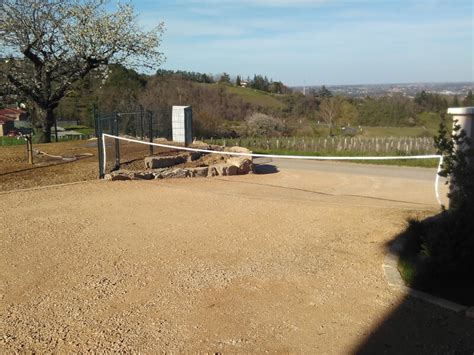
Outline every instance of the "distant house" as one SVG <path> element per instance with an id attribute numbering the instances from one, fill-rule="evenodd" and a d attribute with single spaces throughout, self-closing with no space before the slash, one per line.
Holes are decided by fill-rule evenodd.
<path id="1" fill-rule="evenodd" d="M 11 131 L 16 130 L 20 130 L 20 127 L 24 127 L 27 122 L 28 116 L 27 112 L 21 109 L 17 108 L 5 108 L 0 110 L 0 136 L 6 136 Z"/>
<path id="2" fill-rule="evenodd" d="M 0 137 L 8 135 L 9 132 L 14 129 L 14 121 L 12 120 L 8 117 L 0 114 Z"/>
<path id="3" fill-rule="evenodd" d="M 246 88 L 248 86 L 248 82 L 247 81 L 243 81 L 243 79 L 240 84 L 240 86 Z"/>
<path id="4" fill-rule="evenodd" d="M 5 108 L 0 110 L 0 116 L 1 116 L 10 120 L 15 121 L 22 121 L 27 120 L 28 116 L 27 112 L 21 109 L 17 108 Z"/>

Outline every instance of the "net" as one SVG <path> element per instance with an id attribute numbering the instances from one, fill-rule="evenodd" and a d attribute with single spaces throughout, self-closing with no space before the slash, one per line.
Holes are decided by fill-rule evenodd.
<path id="1" fill-rule="evenodd" d="M 296 160 L 331 161 L 379 161 L 402 160 L 413 160 L 434 159 L 438 159 L 438 167 L 436 175 L 434 178 L 434 189 L 438 203 L 442 205 L 439 191 L 440 177 L 439 173 L 441 169 L 443 161 L 443 156 L 435 154 L 402 156 L 327 156 L 287 155 L 267 154 L 249 153 L 185 147 L 174 145 L 167 143 L 149 142 L 131 137 L 127 137 L 105 133 L 102 134 L 103 156 L 103 167 L 104 171 L 108 171 L 112 165 L 113 169 L 124 168 L 131 170 L 138 168 L 144 169 L 143 157 L 154 155 L 168 155 L 171 153 L 185 152 L 222 155 L 242 157 L 283 159 Z M 111 162 L 111 157 L 111 153 L 115 159 Z"/>

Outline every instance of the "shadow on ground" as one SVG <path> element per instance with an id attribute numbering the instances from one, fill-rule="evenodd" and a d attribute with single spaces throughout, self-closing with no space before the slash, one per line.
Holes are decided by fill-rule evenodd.
<path id="1" fill-rule="evenodd" d="M 277 167 L 273 165 L 269 164 L 255 164 L 255 173 L 258 174 L 269 174 L 278 173 L 279 171 Z"/>
<path id="2" fill-rule="evenodd" d="M 474 354 L 474 319 L 467 318 L 464 314 L 459 314 L 455 312 L 407 295 L 383 321 L 374 325 L 373 329 L 353 352 L 358 354 Z M 409 226 L 406 231 L 395 237 L 393 241 L 387 245 L 388 250 L 400 240 L 406 241 L 413 233 Z"/>

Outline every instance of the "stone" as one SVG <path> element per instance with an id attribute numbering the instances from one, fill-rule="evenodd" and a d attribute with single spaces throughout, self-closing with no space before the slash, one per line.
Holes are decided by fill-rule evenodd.
<path id="1" fill-rule="evenodd" d="M 189 152 L 187 157 L 187 161 L 189 162 L 197 160 L 204 154 L 200 152 Z"/>
<path id="2" fill-rule="evenodd" d="M 217 151 L 224 151 L 224 147 L 223 147 L 219 145 L 210 145 L 209 148 L 210 150 Z"/>
<path id="3" fill-rule="evenodd" d="M 238 167 L 234 165 L 231 165 L 227 167 L 227 175 L 230 176 L 235 175 L 239 175 L 239 169 Z"/>
<path id="4" fill-rule="evenodd" d="M 146 157 L 145 160 L 145 168 L 150 169 L 165 168 L 177 165 L 186 162 L 187 158 L 187 156 L 179 155 L 181 156 L 158 156 Z"/>
<path id="5" fill-rule="evenodd" d="M 119 173 L 117 174 L 106 174 L 104 178 L 106 179 L 104 180 L 115 181 L 120 181 L 131 180 L 131 178 L 130 176 L 123 173 Z"/>
<path id="6" fill-rule="evenodd" d="M 167 168 L 180 164 L 185 163 L 187 159 L 187 155 L 180 155 L 176 156 L 160 156 L 146 157 L 145 160 L 145 168 L 148 169 L 152 169 Z"/>
<path id="7" fill-rule="evenodd" d="M 164 171 L 169 170 L 167 169 L 157 169 L 153 171 L 152 174 L 154 177 L 154 179 L 162 179 L 163 177 L 162 175 Z"/>
<path id="8" fill-rule="evenodd" d="M 228 158 L 226 162 L 228 164 L 232 166 L 236 166 L 239 170 L 238 174 L 242 175 L 247 174 L 251 172 L 253 172 L 253 164 L 251 158 L 243 156 L 233 156 L 229 158 Z"/>
<path id="9" fill-rule="evenodd" d="M 195 140 L 190 146 L 192 148 L 208 150 L 210 150 L 210 145 L 204 142 Z"/>
<path id="10" fill-rule="evenodd" d="M 225 151 L 230 152 L 242 153 L 251 154 L 252 152 L 248 149 L 244 147 L 234 146 L 232 147 L 228 147 L 224 149 Z M 247 157 L 250 159 L 251 159 L 251 157 Z"/>
<path id="11" fill-rule="evenodd" d="M 136 172 L 132 173 L 132 179 L 145 180 L 150 180 L 154 179 L 154 177 L 153 173 L 147 172 Z"/>
<path id="12" fill-rule="evenodd" d="M 224 164 L 217 164 L 213 166 L 216 172 L 216 175 L 219 176 L 227 176 L 228 174 L 228 165 Z"/>
<path id="13" fill-rule="evenodd" d="M 208 175 L 209 168 L 207 167 L 196 167 L 198 168 L 194 168 L 188 169 L 192 177 L 207 177 Z"/>
<path id="14" fill-rule="evenodd" d="M 218 175 L 218 172 L 215 166 L 209 166 L 208 169 L 208 175 L 206 176 L 210 177 L 213 177 Z"/>
<path id="15" fill-rule="evenodd" d="M 185 178 L 189 176 L 190 176 L 190 172 L 186 169 L 176 168 L 178 169 L 168 169 L 165 171 L 161 173 L 162 178 Z"/>

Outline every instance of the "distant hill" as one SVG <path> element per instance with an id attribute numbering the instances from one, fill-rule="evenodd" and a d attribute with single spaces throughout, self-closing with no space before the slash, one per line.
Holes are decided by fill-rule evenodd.
<path id="1" fill-rule="evenodd" d="M 321 105 L 331 100 L 332 105 L 322 105 L 332 110 L 332 123 L 339 127 L 346 125 L 358 126 L 393 127 L 419 127 L 419 135 L 432 135 L 449 105 L 463 105 L 474 100 L 472 95 L 440 95 L 420 90 L 429 87 L 415 84 L 399 84 L 347 86 L 329 86 L 323 90 L 318 87 L 307 88 L 305 96 L 296 88 L 290 90 L 282 84 L 269 81 L 264 76 L 261 83 L 268 91 L 238 86 L 223 75 L 224 81 L 217 82 L 212 76 L 198 73 L 162 71 L 154 75 L 143 75 L 119 65 L 112 65 L 106 81 L 93 73 L 75 85 L 72 91 L 61 101 L 56 113 L 58 120 L 77 120 L 82 124 L 93 127 L 92 108 L 95 103 L 101 112 L 124 112 L 137 111 L 140 104 L 147 110 L 155 111 L 163 126 L 170 125 L 171 105 L 192 105 L 196 137 L 233 137 L 249 133 L 245 119 L 255 113 L 262 113 L 273 117 L 267 122 L 277 122 L 278 129 L 274 134 L 287 135 L 303 135 L 310 136 L 327 134 L 328 118 Z M 433 84 L 430 88 L 434 90 L 441 88 L 465 91 L 469 89 L 471 84 L 467 83 L 455 83 L 453 84 Z M 282 93 L 267 92 L 275 89 Z M 0 97 L 0 105 L 5 103 Z"/>
<path id="2" fill-rule="evenodd" d="M 466 96 L 469 90 L 474 90 L 474 82 L 454 82 L 450 83 L 398 83 L 376 84 L 344 85 L 326 85 L 327 88 L 335 93 L 355 97 L 376 96 L 380 96 L 398 94 L 413 98 L 418 93 L 424 91 L 444 95 L 451 95 Z M 299 92 L 305 91 L 308 93 L 315 91 L 320 90 L 321 86 L 316 85 L 312 86 L 297 86 L 292 88 Z"/>

